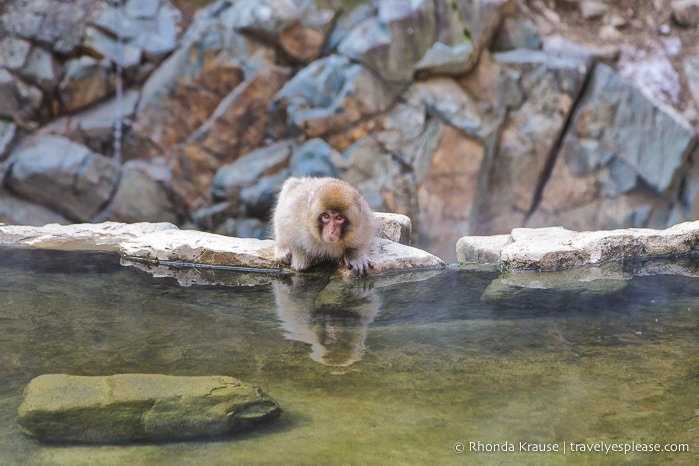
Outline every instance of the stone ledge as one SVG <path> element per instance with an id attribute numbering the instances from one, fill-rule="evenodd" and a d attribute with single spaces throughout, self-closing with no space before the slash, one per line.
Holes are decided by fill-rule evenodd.
<path id="1" fill-rule="evenodd" d="M 595 231 L 577 232 L 558 227 L 536 228 L 516 228 L 508 235 L 463 237 L 457 240 L 457 261 L 496 264 L 508 270 L 556 270 L 639 257 L 655 257 L 691 253 L 699 248 L 699 221 L 681 223 L 664 230 L 637 228 Z"/>
<path id="2" fill-rule="evenodd" d="M 166 222 L 158 223 L 136 223 L 130 224 L 114 222 L 93 223 L 63 225 L 59 224 L 49 224 L 40 227 L 32 226 L 0 224 L 0 246 L 13 245 L 44 249 L 95 251 L 118 251 L 118 247 L 121 242 L 157 231 L 179 228 L 174 225 Z"/>
<path id="3" fill-rule="evenodd" d="M 163 230 L 146 235 L 140 238 L 122 242 L 119 248 L 120 255 L 128 259 L 143 260 L 156 263 L 165 262 L 179 262 L 197 265 L 243 267 L 261 269 L 279 269 L 279 264 L 274 257 L 274 241 L 245 238 L 236 238 L 195 231 L 177 230 Z M 384 272 L 421 268 L 441 267 L 445 265 L 441 259 L 422 250 L 381 238 L 375 238 L 369 250 L 369 255 L 375 266 L 369 273 L 373 275 Z M 337 270 L 343 275 L 350 276 L 354 273 L 340 265 Z"/>
<path id="4" fill-rule="evenodd" d="M 51 224 L 41 227 L 9 225 L 0 225 L 0 245 L 49 249 L 95 251 L 113 251 L 130 260 L 158 263 L 168 262 L 213 267 L 235 267 L 259 269 L 280 269 L 274 257 L 272 240 L 231 237 L 193 230 L 182 230 L 169 223 L 142 223 L 128 224 L 113 222 L 94 224 L 79 224 L 67 225 Z M 379 235 L 370 247 L 370 256 L 375 266 L 371 274 L 407 269 L 441 267 L 445 265 L 441 259 L 422 250 L 390 240 L 410 241 L 410 221 L 408 217 L 396 214 L 377 214 L 380 225 Z M 337 269 L 342 275 L 350 276 L 353 272 L 341 266 Z"/>

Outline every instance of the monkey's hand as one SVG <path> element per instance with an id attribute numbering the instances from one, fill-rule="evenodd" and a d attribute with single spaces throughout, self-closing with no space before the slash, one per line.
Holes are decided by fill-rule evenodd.
<path id="1" fill-rule="evenodd" d="M 283 265 L 287 265 L 291 264 L 292 256 L 291 250 L 287 248 L 277 245 L 275 245 L 274 253 L 275 259 Z"/>
<path id="2" fill-rule="evenodd" d="M 344 261 L 348 269 L 354 270 L 355 275 L 364 277 L 368 275 L 369 269 L 373 269 L 374 265 L 368 258 L 365 253 L 356 257 L 346 256 L 344 257 Z"/>

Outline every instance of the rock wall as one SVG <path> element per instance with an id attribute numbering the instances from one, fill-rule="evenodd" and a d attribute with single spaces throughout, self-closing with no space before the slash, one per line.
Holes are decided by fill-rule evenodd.
<path id="1" fill-rule="evenodd" d="M 289 175 L 329 175 L 343 178 L 358 187 L 376 210 L 402 213 L 413 219 L 413 243 L 449 261 L 455 259 L 455 241 L 462 236 L 510 233 L 513 228 L 559 225 L 572 229 L 661 228 L 697 217 L 699 210 L 699 151 L 697 144 L 699 85 L 696 0 L 658 0 L 644 10 L 633 2 L 474 0 L 379 0 L 369 1 L 219 0 L 204 7 L 192 18 L 184 3 L 166 0 L 80 1 L 5 0 L 0 11 L 0 115 L 0 222 L 32 225 L 93 221 L 161 221 L 234 236 L 267 237 L 266 225 L 278 186 Z M 589 31 L 597 42 L 575 31 Z M 670 14 L 655 17 L 653 8 Z"/>

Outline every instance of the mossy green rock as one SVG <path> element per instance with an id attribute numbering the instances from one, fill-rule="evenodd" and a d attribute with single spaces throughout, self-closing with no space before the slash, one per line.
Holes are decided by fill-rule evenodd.
<path id="1" fill-rule="evenodd" d="M 34 378 L 25 388 L 24 399 L 18 410 L 17 423 L 23 433 L 44 441 L 98 442 L 115 443 L 136 440 L 163 440 L 182 439 L 223 434 L 258 422 L 277 418 L 282 411 L 277 402 L 258 388 L 228 376 L 181 377 L 156 374 L 123 374 L 108 376 L 77 376 L 62 374 L 48 374 Z"/>

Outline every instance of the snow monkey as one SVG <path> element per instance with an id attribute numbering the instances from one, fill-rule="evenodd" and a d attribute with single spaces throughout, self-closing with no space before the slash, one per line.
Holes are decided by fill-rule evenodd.
<path id="1" fill-rule="evenodd" d="M 280 192 L 273 217 L 276 259 L 297 271 L 303 271 L 320 262 L 343 260 L 346 266 L 358 276 L 366 276 L 373 264 L 368 257 L 368 249 L 376 231 L 376 221 L 368 203 L 356 189 L 346 182 L 330 177 L 317 178 L 309 177 L 298 178 L 292 177 L 285 181 Z"/>

